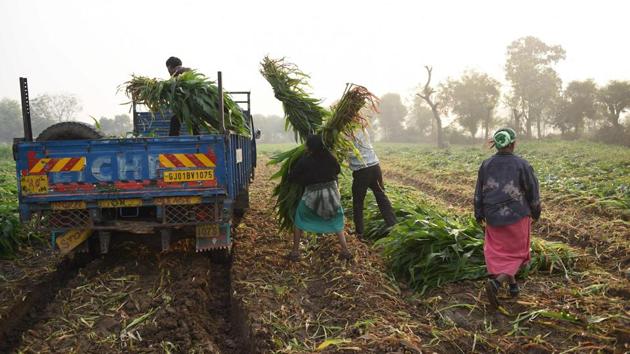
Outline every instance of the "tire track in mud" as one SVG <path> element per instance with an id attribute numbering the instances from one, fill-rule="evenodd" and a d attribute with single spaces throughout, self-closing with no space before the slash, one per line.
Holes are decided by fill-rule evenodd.
<path id="1" fill-rule="evenodd" d="M 78 254 L 72 257 L 67 257 L 62 260 L 56 265 L 54 270 L 32 279 L 27 279 L 23 284 L 17 285 L 21 288 L 16 290 L 22 295 L 18 298 L 2 299 L 3 303 L 7 305 L 6 311 L 2 312 L 2 320 L 0 320 L 0 352 L 11 352 L 19 345 L 21 336 L 25 331 L 37 322 L 39 312 L 43 311 L 54 296 L 61 289 L 77 274 L 79 270 L 87 265 L 93 258 L 86 254 Z"/>
<path id="2" fill-rule="evenodd" d="M 207 253 L 194 253 L 191 242 L 184 241 L 174 246 L 172 251 L 163 253 L 150 249 L 144 243 L 126 242 L 113 246 L 110 253 L 89 263 L 54 294 L 50 298 L 49 304 L 36 313 L 29 325 L 21 331 L 22 336 L 13 348 L 25 353 L 52 353 L 56 352 L 73 353 L 177 353 L 181 352 L 212 353 L 242 353 L 248 342 L 234 333 L 239 325 L 232 326 L 230 264 L 214 264 Z"/>

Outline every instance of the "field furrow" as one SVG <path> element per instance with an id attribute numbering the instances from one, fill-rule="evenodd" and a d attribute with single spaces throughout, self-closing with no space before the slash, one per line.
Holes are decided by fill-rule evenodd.
<path id="1" fill-rule="evenodd" d="M 90 263 L 63 287 L 42 311 L 35 313 L 31 326 L 23 331 L 17 352 L 30 353 L 104 353 L 154 352 L 171 353 L 194 350 L 199 353 L 242 353 L 240 341 L 231 333 L 229 267 L 222 265 L 212 264 L 206 254 L 196 254 L 183 244 L 179 250 L 163 254 L 147 248 L 140 243 L 130 242 L 122 244 L 105 257 L 97 259 Z"/>
<path id="2" fill-rule="evenodd" d="M 233 266 L 233 284 L 235 299 L 239 299 L 249 317 L 249 331 L 261 352 L 303 353 L 321 349 L 325 352 L 406 352 L 433 351 L 441 353 L 494 352 L 557 352 L 565 350 L 588 351 L 591 346 L 610 352 L 629 335 L 623 329 L 630 320 L 623 280 L 606 273 L 583 268 L 566 275 L 541 273 L 529 276 L 522 282 L 523 294 L 517 301 L 502 295 L 504 312 L 495 313 L 487 309 L 481 281 L 467 281 L 448 284 L 420 295 L 409 288 L 403 280 L 393 278 L 380 250 L 351 236 L 348 241 L 355 258 L 354 263 L 344 263 L 337 259 L 338 246 L 334 236 L 312 236 L 303 243 L 303 259 L 295 264 L 282 258 L 290 249 L 290 235 L 280 233 L 274 219 L 271 191 L 274 183 L 267 180 L 273 171 L 270 167 L 260 165 L 257 180 L 252 187 L 252 207 L 239 228 L 238 251 Z M 427 198 L 422 192 L 406 191 L 406 197 Z M 369 196 L 367 203 L 374 203 Z"/>
<path id="3" fill-rule="evenodd" d="M 370 240 L 359 240 L 352 234 L 351 209 L 346 209 L 348 244 L 355 258 L 351 263 L 339 260 L 337 239 L 332 235 L 310 235 L 303 240 L 301 261 L 293 263 L 283 257 L 290 249 L 291 235 L 279 231 L 272 193 L 276 181 L 269 180 L 276 167 L 265 165 L 272 153 L 286 150 L 285 146 L 261 146 L 256 179 L 250 189 L 251 208 L 234 228 L 235 249 L 231 265 L 213 264 L 207 254 L 193 252 L 189 243 L 182 241 L 166 254 L 121 234 L 108 255 L 67 267 L 64 258 L 25 247 L 17 254 L 18 259 L 1 261 L 1 333 L 12 339 L 3 343 L 2 351 L 30 353 L 175 353 L 184 352 L 207 353 L 381 353 L 386 352 L 489 353 L 625 352 L 630 348 L 630 289 L 627 272 L 628 262 L 628 224 L 621 209 L 605 205 L 592 194 L 578 198 L 543 183 L 544 218 L 534 228 L 534 236 L 570 244 L 579 258 L 573 268 L 558 264 L 549 270 L 532 272 L 520 279 L 521 295 L 514 300 L 502 292 L 499 312 L 489 309 L 483 289 L 482 277 L 441 284 L 421 292 L 408 279 L 393 271 L 391 260 Z M 405 150 L 386 148 L 381 157 L 387 190 L 397 210 L 424 208 L 428 214 L 464 227 L 472 211 L 472 195 L 477 161 L 453 151 L 446 162 L 440 152 L 427 161 L 415 150 L 401 157 Z M 381 222 L 372 196 L 368 192 L 366 214 L 367 229 L 378 229 Z M 350 173 L 339 178 L 344 205 L 350 206 Z M 615 171 L 610 179 L 623 186 L 625 176 Z M 19 321 L 5 321 L 19 310 Z M 611 199 L 623 201 L 624 193 L 617 193 Z M 405 231 L 402 222 L 391 235 Z M 27 297 L 44 290 L 37 299 Z M 432 231 L 442 232 L 436 223 Z"/>
<path id="4" fill-rule="evenodd" d="M 559 191 L 546 189 L 543 182 L 541 196 L 543 207 L 543 214 L 540 222 L 533 225 L 534 233 L 549 240 L 558 240 L 583 249 L 609 271 L 618 272 L 625 272 L 630 266 L 630 225 L 625 216 L 626 210 L 605 208 L 594 203 L 594 197 L 577 197 L 563 194 Z M 383 170 L 387 180 L 395 181 L 416 188 L 426 194 L 441 201 L 444 206 L 455 210 L 459 213 L 472 215 L 475 180 L 476 173 L 470 172 L 465 175 L 460 170 L 447 173 L 443 170 L 434 171 L 421 159 L 401 159 L 399 155 L 391 154 L 381 156 Z"/>

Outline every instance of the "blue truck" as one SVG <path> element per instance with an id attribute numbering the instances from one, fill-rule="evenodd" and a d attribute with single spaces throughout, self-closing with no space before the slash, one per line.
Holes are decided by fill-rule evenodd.
<path id="1" fill-rule="evenodd" d="M 20 78 L 24 127 L 24 137 L 15 139 L 13 146 L 19 193 L 19 213 L 21 219 L 50 234 L 52 243 L 64 253 L 77 250 L 107 253 L 113 235 L 138 235 L 158 241 L 162 250 L 167 250 L 171 243 L 182 238 L 194 238 L 197 251 L 209 251 L 223 255 L 229 255 L 232 245 L 231 231 L 234 218 L 242 216 L 249 203 L 249 184 L 253 180 L 256 164 L 256 134 L 240 135 L 224 130 L 217 134 L 168 136 L 170 117 L 166 114 L 142 112 L 133 104 L 133 138 L 102 138 L 99 133 L 86 124 L 75 122 L 58 123 L 44 130 L 35 141 L 32 136 L 27 79 Z M 235 101 L 241 108 L 251 132 L 255 132 L 250 107 L 250 92 L 233 92 L 231 96 L 245 99 Z M 223 91 L 220 71 L 218 77 L 220 107 L 223 107 Z"/>

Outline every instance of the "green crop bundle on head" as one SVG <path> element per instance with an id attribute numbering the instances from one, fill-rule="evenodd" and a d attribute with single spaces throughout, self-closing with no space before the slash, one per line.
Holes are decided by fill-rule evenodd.
<path id="1" fill-rule="evenodd" d="M 351 150 L 358 155 L 359 153 L 350 139 L 358 129 L 364 129 L 369 123 L 366 117 L 364 116 L 365 108 L 375 112 L 378 99 L 366 88 L 358 85 L 348 84 L 341 98 L 332 108 L 332 113 L 320 131 L 324 143 L 337 157 L 342 162 Z"/>
<path id="2" fill-rule="evenodd" d="M 330 112 L 321 106 L 321 100 L 310 97 L 306 90 L 308 83 L 309 76 L 298 69 L 296 65 L 287 62 L 283 59 L 272 59 L 266 56 L 261 63 L 261 73 L 266 80 L 271 84 L 275 97 L 282 102 L 286 120 L 285 129 L 291 128 L 295 134 L 296 141 L 304 142 L 309 135 L 317 132 L 321 127 L 324 118 L 330 115 Z"/>
<path id="3" fill-rule="evenodd" d="M 200 131 L 206 131 L 210 133 L 217 133 L 221 131 L 222 124 L 219 112 L 219 91 L 215 83 L 202 74 L 192 70 L 166 80 L 133 75 L 131 80 L 125 82 L 122 86 L 128 97 L 138 104 L 144 104 L 154 113 L 171 113 L 178 117 L 184 125 L 191 129 L 195 126 L 200 127 Z M 250 135 L 250 130 L 243 114 L 238 105 L 224 92 L 224 106 L 225 128 L 240 135 Z"/>
<path id="4" fill-rule="evenodd" d="M 287 63 L 282 59 L 275 60 L 265 57 L 261 64 L 261 74 L 265 77 L 272 87 L 276 98 L 282 102 L 285 113 L 286 122 L 285 126 L 292 129 L 295 133 L 297 141 L 303 142 L 311 134 L 321 134 L 325 144 L 336 156 L 339 160 L 343 160 L 349 152 L 355 150 L 354 145 L 347 139 L 356 128 L 365 126 L 366 120 L 360 112 L 365 107 L 375 108 L 376 97 L 364 87 L 355 85 L 348 85 L 339 101 L 330 111 L 320 106 L 320 101 L 312 98 L 307 94 L 305 89 L 308 85 L 308 76 L 300 71 L 294 64 Z M 276 198 L 276 209 L 281 229 L 286 230 L 292 230 L 294 214 L 304 190 L 302 186 L 288 182 L 288 175 L 294 163 L 305 154 L 306 148 L 302 145 L 294 149 L 277 155 L 271 159 L 270 164 L 281 164 L 280 170 L 271 178 L 281 179 L 273 191 Z"/>

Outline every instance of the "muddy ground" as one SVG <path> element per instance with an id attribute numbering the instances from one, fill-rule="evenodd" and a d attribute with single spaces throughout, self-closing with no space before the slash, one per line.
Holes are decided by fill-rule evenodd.
<path id="1" fill-rule="evenodd" d="M 103 353 L 154 352 L 240 353 L 239 342 L 232 338 L 229 314 L 229 266 L 212 264 L 207 254 L 195 253 L 186 248 L 162 254 L 136 243 L 129 242 L 119 245 L 106 256 L 92 261 L 78 272 L 56 295 L 43 311 L 33 314 L 36 318 L 30 327 L 23 332 L 17 351 L 27 353 Z"/>
<path id="2" fill-rule="evenodd" d="M 618 210 L 612 211 L 601 207 L 591 201 L 573 198 L 572 196 L 548 190 L 542 188 L 543 213 L 540 222 L 533 225 L 533 232 L 549 240 L 560 241 L 585 251 L 593 261 L 608 271 L 623 276 L 630 276 L 624 273 L 630 271 L 630 225 Z M 395 159 L 389 160 L 386 156 L 381 164 L 387 180 L 416 188 L 446 207 L 463 214 L 472 212 L 475 177 L 465 173 L 439 173 L 428 172 L 418 175 L 405 172 L 405 166 L 399 165 Z"/>
<path id="3" fill-rule="evenodd" d="M 233 267 L 233 284 L 235 297 L 241 300 L 250 317 L 253 338 L 263 352 L 311 352 L 318 349 L 331 352 L 438 352 L 442 353 L 495 352 L 529 352 L 533 353 L 570 352 L 616 352 L 627 350 L 629 314 L 627 283 L 621 276 L 587 264 L 573 273 L 565 275 L 536 274 L 522 282 L 522 296 L 515 301 L 502 294 L 505 311 L 499 313 L 488 310 L 481 282 L 469 281 L 444 286 L 420 296 L 392 278 L 387 271 L 378 249 L 353 237 L 348 238 L 349 247 L 355 255 L 355 263 L 341 262 L 337 256 L 339 250 L 334 237 L 312 238 L 303 245 L 304 257 L 299 263 L 292 263 L 281 258 L 290 248 L 290 237 L 277 231 L 270 202 L 273 183 L 266 180 L 271 173 L 270 167 L 260 167 L 259 177 L 252 190 L 253 209 L 242 222 L 238 248 L 253 250 L 248 252 L 238 252 Z M 447 195 L 436 193 L 428 198 L 447 207 L 451 204 Z M 559 318 L 551 318 L 559 314 L 572 314 Z M 451 205 L 451 209 L 460 210 L 458 205 Z"/>
<path id="4" fill-rule="evenodd" d="M 292 263 L 283 258 L 290 248 L 290 237 L 278 231 L 273 211 L 271 167 L 259 165 L 256 181 L 251 188 L 251 209 L 235 229 L 235 250 L 232 265 L 214 264 L 206 254 L 192 252 L 190 244 L 183 242 L 170 252 L 161 253 L 141 243 L 129 242 L 116 244 L 107 256 L 81 261 L 61 261 L 55 258 L 34 257 L 0 268 L 8 275 L 2 284 L 2 317 L 19 307 L 24 314 L 0 326 L 4 333 L 11 333 L 0 352 L 49 353 L 307 353 L 311 352 L 380 353 L 412 353 L 427 352 L 450 353 L 487 352 L 528 353 L 581 352 L 621 353 L 630 350 L 630 291 L 622 274 L 596 264 L 584 266 L 566 275 L 536 274 L 523 281 L 521 298 L 510 300 L 503 294 L 504 312 L 489 311 L 480 281 L 468 281 L 444 286 L 421 295 L 413 292 L 389 274 L 378 249 L 351 236 L 347 240 L 355 258 L 353 262 L 339 260 L 337 242 L 333 236 L 311 237 L 304 240 L 302 261 Z M 433 192 L 426 198 L 455 210 L 463 209 L 464 197 L 447 188 L 444 192 L 429 185 L 417 189 L 420 194 L 425 188 Z M 18 294 L 44 294 L 27 303 Z M 49 294 L 37 290 L 49 285 Z M 410 181 L 389 181 L 414 186 Z"/>

